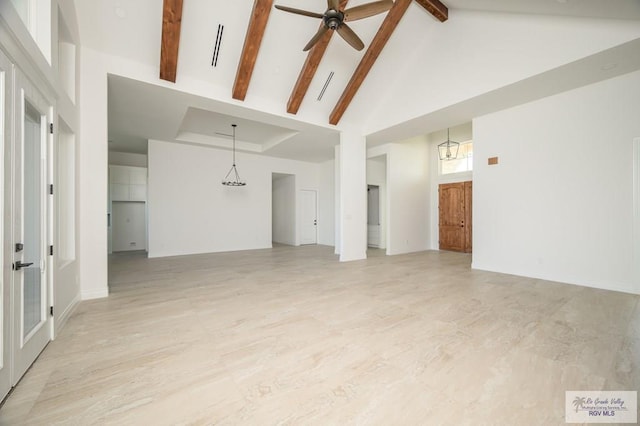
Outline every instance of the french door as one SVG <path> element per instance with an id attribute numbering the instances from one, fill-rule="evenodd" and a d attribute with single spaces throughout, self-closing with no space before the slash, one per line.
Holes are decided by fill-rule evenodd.
<path id="1" fill-rule="evenodd" d="M 2 230 L 3 235 L 2 308 L 2 359 L 0 365 L 0 400 L 15 385 L 51 339 L 51 320 L 49 313 L 50 298 L 48 258 L 45 253 L 49 238 L 47 181 L 49 141 L 48 124 L 51 120 L 52 107 L 21 72 L 2 57 L 0 63 L 2 75 L 2 123 L 3 165 Z"/>
<path id="2" fill-rule="evenodd" d="M 13 301 L 14 305 L 13 330 L 13 379 L 15 384 L 37 357 L 49 341 L 51 336 L 51 318 L 47 308 L 50 304 L 48 282 L 48 274 L 46 249 L 48 237 L 47 232 L 47 177 L 48 125 L 50 119 L 51 107 L 22 74 L 16 70 L 15 91 L 15 128 L 12 181 L 13 197 L 12 209 L 13 235 Z"/>

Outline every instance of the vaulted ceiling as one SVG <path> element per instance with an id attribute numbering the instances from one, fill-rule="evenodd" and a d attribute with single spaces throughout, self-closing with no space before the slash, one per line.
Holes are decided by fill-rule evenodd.
<path id="1" fill-rule="evenodd" d="M 464 34 L 466 28 L 485 21 L 490 34 L 495 22 L 508 29 L 524 17 L 545 23 L 544 28 L 577 22 L 582 26 L 618 23 L 623 27 L 631 27 L 640 20 L 640 2 L 633 0 L 448 0 L 445 5 L 436 0 L 397 0 L 389 12 L 349 24 L 364 42 L 365 48 L 359 53 L 330 31 L 309 53 L 301 49 L 318 29 L 318 20 L 273 9 L 273 3 L 319 12 L 326 10 L 327 0 L 238 0 L 231 2 L 227 0 L 102 0 L 98 2 L 76 1 L 83 46 L 158 70 L 156 81 L 137 81 L 124 75 L 109 77 L 109 139 L 114 141 L 112 150 L 144 151 L 144 140 L 152 138 L 217 146 L 225 146 L 212 132 L 225 132 L 230 121 L 241 120 L 246 131 L 246 147 L 251 147 L 250 135 L 273 126 L 282 130 L 280 141 L 249 151 L 310 161 L 321 161 L 332 156 L 332 147 L 338 142 L 340 128 L 360 128 L 379 142 L 439 129 L 473 117 L 477 112 L 443 115 L 444 108 L 454 104 L 444 98 L 441 106 L 436 106 L 440 119 L 415 123 L 417 118 L 396 108 L 385 112 L 385 105 L 403 103 L 395 94 L 404 93 L 410 99 L 412 86 L 424 89 L 428 84 L 437 94 L 444 82 L 420 79 L 421 71 L 443 66 L 439 58 L 455 58 L 457 42 L 463 48 L 479 36 L 471 32 Z M 197 123 L 213 120 L 207 112 L 220 115 L 218 130 Z M 185 138 L 185 124 L 200 129 L 203 133 Z M 363 4 L 369 0 L 340 0 L 349 7 Z M 217 95 L 198 96 L 200 86 Z M 567 17 L 565 21 L 544 21 L 545 17 Z M 448 34 L 447 42 L 435 44 L 444 34 Z M 453 95 L 461 89 L 457 86 L 448 86 Z M 239 141 L 243 142 L 242 129 L 239 125 Z M 575 38 L 579 40 L 581 29 L 576 29 Z M 486 73 L 490 70 L 476 69 L 475 73 Z M 155 112 L 141 114 L 140 109 Z M 626 35 L 620 41 L 635 37 Z"/>

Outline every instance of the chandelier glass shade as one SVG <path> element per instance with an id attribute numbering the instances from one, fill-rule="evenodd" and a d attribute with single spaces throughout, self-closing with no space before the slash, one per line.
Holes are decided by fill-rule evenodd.
<path id="1" fill-rule="evenodd" d="M 457 158 L 460 144 L 461 143 L 450 140 L 449 133 L 449 127 L 447 130 L 447 140 L 444 142 L 438 145 L 439 159 L 445 161 L 449 160 L 453 160 Z"/>

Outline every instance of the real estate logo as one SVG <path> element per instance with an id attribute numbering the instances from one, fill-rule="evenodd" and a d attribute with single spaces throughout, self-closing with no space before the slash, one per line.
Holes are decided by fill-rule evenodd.
<path id="1" fill-rule="evenodd" d="M 568 423 L 637 423 L 637 391 L 566 391 L 565 396 L 565 421 Z"/>

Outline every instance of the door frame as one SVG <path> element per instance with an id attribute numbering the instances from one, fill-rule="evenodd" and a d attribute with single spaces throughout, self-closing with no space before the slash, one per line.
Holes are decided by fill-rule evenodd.
<path id="1" fill-rule="evenodd" d="M 12 304 L 11 375 L 12 387 L 16 384 L 52 338 L 53 334 L 53 318 L 48 307 L 53 306 L 53 265 L 52 258 L 45 248 L 52 244 L 53 218 L 53 197 L 47 189 L 52 177 L 52 156 L 53 136 L 49 129 L 50 123 L 53 123 L 53 105 L 18 68 L 14 68 L 13 101 L 14 130 L 11 145 L 11 169 L 6 187 L 11 189 L 11 201 L 5 223 L 11 229 L 10 244 L 6 256 L 12 264 L 18 260 L 29 261 L 22 258 L 23 252 L 19 254 L 12 250 L 16 243 L 21 242 L 24 223 L 20 216 L 20 230 L 16 229 L 17 212 L 23 217 L 24 200 L 17 189 L 23 187 L 22 177 L 24 161 L 24 115 L 27 100 L 40 116 L 40 130 L 41 134 L 40 161 L 41 172 L 40 181 L 40 202 L 41 214 L 39 220 L 41 228 L 41 240 L 39 250 L 41 254 L 41 278 L 46 281 L 41 285 L 42 293 L 41 312 L 43 316 L 39 325 L 25 337 L 23 333 L 22 300 L 23 295 L 21 286 L 24 275 L 18 276 L 18 271 L 11 271 Z M 19 157 L 21 165 L 15 164 Z"/>
<path id="2" fill-rule="evenodd" d="M 12 135 L 13 125 L 12 116 L 14 99 L 13 94 L 13 66 L 6 55 L 0 49 L 0 110 L 3 114 L 0 114 L 0 188 L 2 188 L 2 196 L 0 196 L 0 217 L 2 221 L 0 228 L 0 237 L 2 242 L 0 246 L 0 259 L 2 259 L 2 268 L 0 272 L 0 302 L 2 306 L 2 315 L 0 315 L 0 329 L 2 333 L 2 340 L 0 340 L 0 402 L 7 395 L 13 385 L 11 368 L 12 341 L 12 307 L 12 291 L 11 280 L 12 276 L 10 252 L 11 240 L 10 224 L 11 192 L 7 183 L 9 174 L 11 170 L 12 146 Z"/>
<path id="3" fill-rule="evenodd" d="M 472 253 L 472 192 L 473 184 L 472 180 L 464 180 L 466 181 L 439 183 L 437 189 L 438 231 L 438 250 L 446 250 L 467 253 Z M 462 234 L 460 237 L 460 247 L 447 247 L 443 248 L 442 239 L 443 226 L 441 222 L 442 220 L 442 206 L 440 202 L 444 192 L 448 187 L 460 187 L 462 192 L 460 200 L 460 206 L 462 211 L 458 212 L 460 223 L 460 229 L 458 229 Z M 458 224 L 454 225 L 448 225 L 448 229 L 454 227 L 458 228 Z"/>

